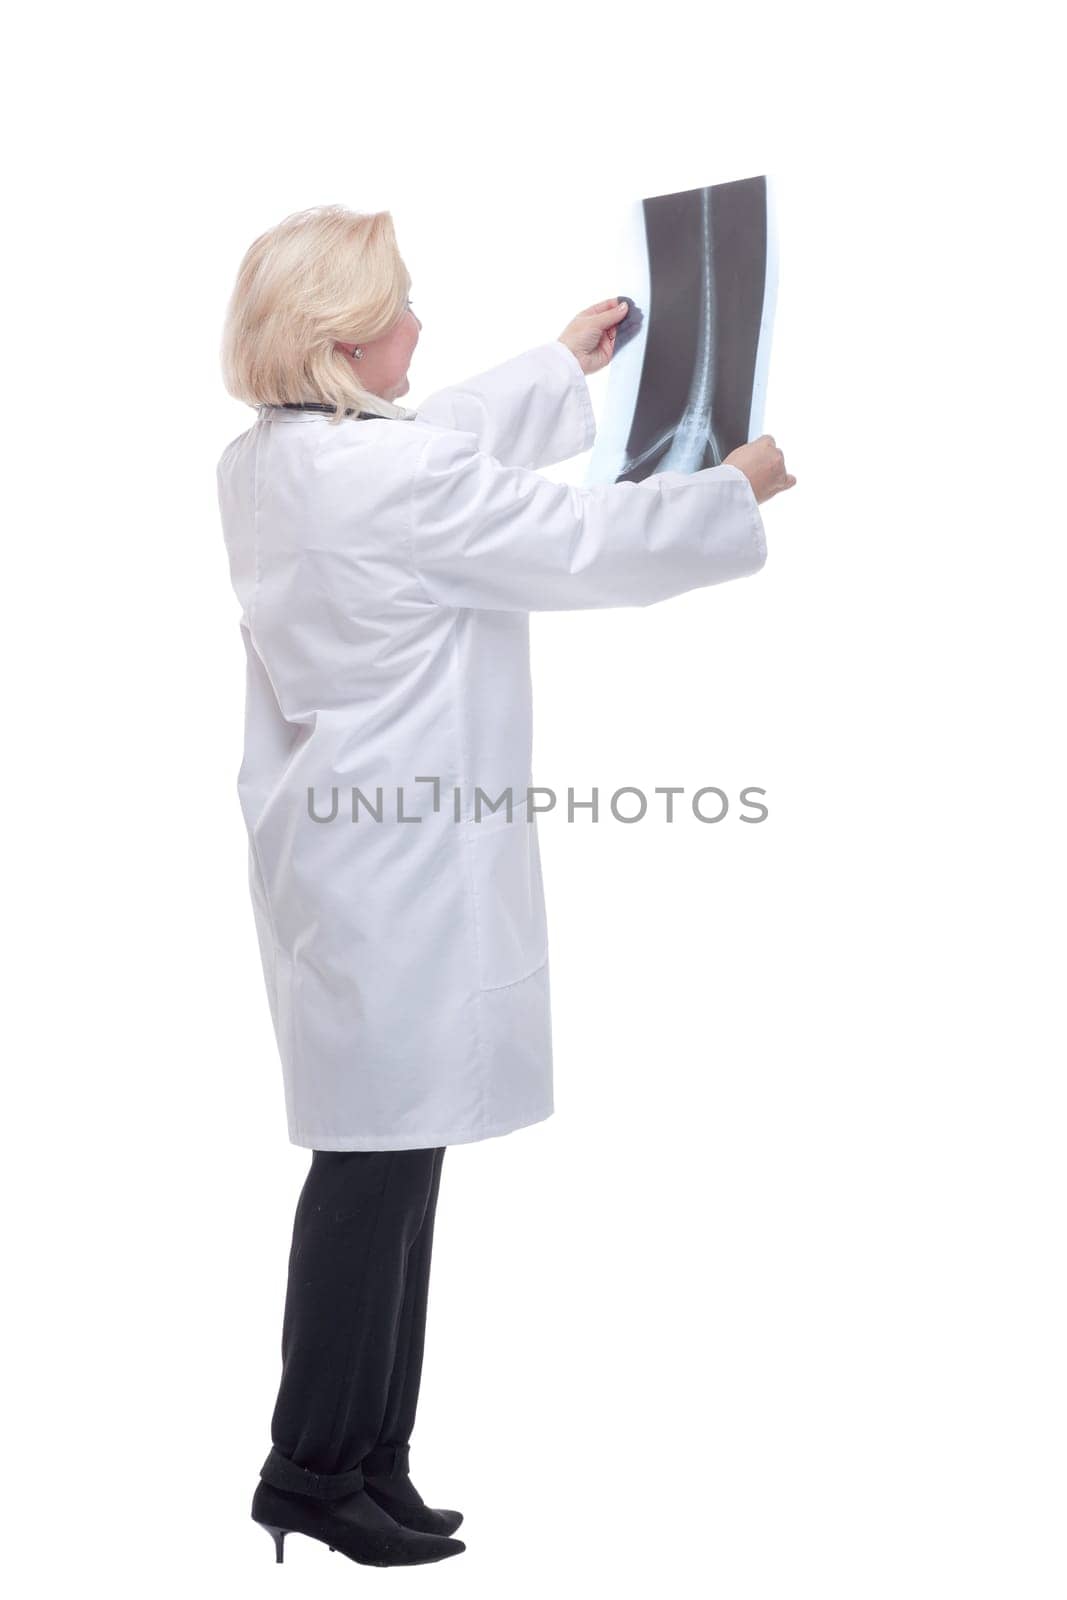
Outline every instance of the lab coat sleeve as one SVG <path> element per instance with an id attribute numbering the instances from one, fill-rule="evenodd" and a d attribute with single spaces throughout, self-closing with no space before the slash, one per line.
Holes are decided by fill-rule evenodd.
<path id="1" fill-rule="evenodd" d="M 458 385 L 434 392 L 418 409 L 418 418 L 441 427 L 473 432 L 481 449 L 505 465 L 533 468 L 557 464 L 591 448 L 597 428 L 585 373 L 573 352 L 558 339 L 536 347 Z"/>
<path id="2" fill-rule="evenodd" d="M 747 477 L 736 467 L 725 464 L 688 474 L 670 470 L 639 481 L 580 487 L 550 481 L 532 470 L 505 466 L 482 450 L 472 432 L 434 430 L 420 452 L 414 469 L 410 507 L 410 554 L 424 593 L 432 602 L 447 607 L 515 611 L 566 610 L 650 605 L 686 591 L 755 573 L 766 561 L 766 542 L 759 506 Z"/>

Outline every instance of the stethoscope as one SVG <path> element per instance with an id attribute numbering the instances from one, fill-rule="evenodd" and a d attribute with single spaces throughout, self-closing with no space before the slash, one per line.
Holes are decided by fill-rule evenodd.
<path id="1" fill-rule="evenodd" d="M 330 414 L 334 414 L 337 410 L 336 406 L 320 402 L 282 402 L 284 409 L 297 409 L 322 412 Z M 383 418 L 379 414 L 362 412 L 354 413 L 352 408 L 345 408 L 344 416 L 356 415 L 358 419 L 375 420 L 413 420 L 413 413 L 394 418 Z"/>

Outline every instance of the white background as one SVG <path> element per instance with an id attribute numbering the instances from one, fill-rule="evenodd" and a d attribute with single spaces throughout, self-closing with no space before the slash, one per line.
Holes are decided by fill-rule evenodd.
<path id="1" fill-rule="evenodd" d="M 1055 58 L 1038 8 L 732 9 L 261 4 L 199 10 L 59 6 L 18 23 L 8 67 L 7 624 L 9 1036 L 5 1568 L 23 1594 L 105 1580 L 112 1595 L 350 1593 L 353 1585 L 522 1600 L 554 1588 L 740 1600 L 1063 1597 L 1067 1322 L 1064 1285 L 1062 172 L 1052 161 Z M 765 173 L 776 182 L 781 276 L 765 418 L 799 483 L 764 507 L 771 557 L 759 576 L 643 609 L 535 617 L 536 782 L 605 798 L 620 784 L 767 788 L 766 825 L 542 820 L 552 956 L 557 1114 L 544 1124 L 446 1154 L 413 1476 L 429 1502 L 464 1509 L 465 1554 L 415 1575 L 377 1575 L 294 1538 L 283 1576 L 247 1509 L 270 1434 L 291 1217 L 309 1154 L 286 1143 L 281 1081 L 254 939 L 237 794 L 244 670 L 215 497 L 215 460 L 253 415 L 223 392 L 216 358 L 224 306 L 244 248 L 286 213 L 323 202 L 392 211 L 423 328 L 405 404 L 558 333 L 584 305 L 619 292 L 610 241 L 634 198 Z M 581 481 L 585 457 L 551 474 Z"/>

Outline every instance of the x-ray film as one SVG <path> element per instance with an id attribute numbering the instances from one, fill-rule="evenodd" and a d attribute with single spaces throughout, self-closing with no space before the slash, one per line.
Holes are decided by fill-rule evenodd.
<path id="1" fill-rule="evenodd" d="M 662 471 L 692 472 L 720 464 L 731 451 L 761 434 L 777 280 L 777 257 L 771 187 L 766 175 L 641 200 L 635 204 L 624 237 L 617 294 L 629 302 L 630 313 L 619 326 L 610 368 L 606 406 L 585 482 L 639 481 Z"/>

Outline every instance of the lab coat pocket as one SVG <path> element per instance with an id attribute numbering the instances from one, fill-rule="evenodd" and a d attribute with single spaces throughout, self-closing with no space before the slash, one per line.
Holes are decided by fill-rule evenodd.
<path id="1" fill-rule="evenodd" d="M 547 932 L 539 847 L 535 821 L 528 820 L 527 799 L 514 803 L 510 822 L 504 810 L 468 823 L 478 945 L 479 982 L 482 989 L 496 989 L 520 982 L 543 966 L 547 958 Z"/>

